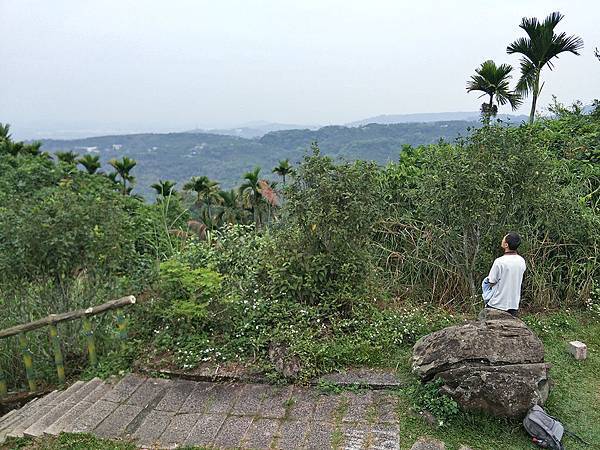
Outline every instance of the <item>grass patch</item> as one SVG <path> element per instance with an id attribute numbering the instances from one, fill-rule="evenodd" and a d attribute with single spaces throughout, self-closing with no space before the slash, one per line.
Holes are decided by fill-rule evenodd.
<path id="1" fill-rule="evenodd" d="M 130 442 L 101 439 L 89 434 L 78 434 L 62 433 L 56 437 L 24 438 L 8 439 L 4 444 L 0 445 L 0 450 L 135 450 L 139 448 Z"/>
<path id="2" fill-rule="evenodd" d="M 0 444 L 0 450 L 137 450 L 139 447 L 127 441 L 102 439 L 90 434 L 72 433 L 62 433 L 58 436 L 45 436 L 37 438 L 11 438 L 2 444 Z M 180 447 L 180 450 L 211 450 L 206 447 Z"/>

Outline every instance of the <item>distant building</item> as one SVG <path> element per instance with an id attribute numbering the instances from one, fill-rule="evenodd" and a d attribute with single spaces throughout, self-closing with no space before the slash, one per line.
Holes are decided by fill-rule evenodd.
<path id="1" fill-rule="evenodd" d="M 116 151 L 121 150 L 121 148 L 124 146 L 120 144 L 112 144 L 112 149 Z"/>

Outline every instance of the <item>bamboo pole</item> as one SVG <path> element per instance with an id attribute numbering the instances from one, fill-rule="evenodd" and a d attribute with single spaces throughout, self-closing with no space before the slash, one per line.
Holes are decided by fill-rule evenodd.
<path id="1" fill-rule="evenodd" d="M 123 313 L 120 311 L 117 316 L 117 325 L 119 338 L 121 342 L 121 348 L 124 349 L 126 341 L 128 337 L 128 333 L 127 329 L 128 321 L 125 317 Z"/>
<path id="2" fill-rule="evenodd" d="M 28 347 L 27 339 L 24 333 L 20 333 L 19 336 L 19 344 L 23 359 L 26 371 L 26 376 L 28 383 L 30 392 L 36 391 L 37 389 L 33 367 L 32 353 Z"/>
<path id="3" fill-rule="evenodd" d="M 5 376 L 3 371 L 0 368 L 0 399 L 1 399 L 7 396 L 7 385 Z"/>
<path id="4" fill-rule="evenodd" d="M 92 366 L 97 366 L 97 359 L 96 350 L 92 327 L 90 319 L 86 316 L 83 320 L 83 327 L 84 333 L 86 337 L 87 347 L 90 364 Z"/>
<path id="5" fill-rule="evenodd" d="M 49 327 L 50 340 L 53 348 L 55 364 L 57 372 L 57 376 L 59 385 L 64 385 L 65 381 L 65 373 L 63 356 L 59 339 L 58 334 L 58 330 L 56 324 L 50 324 Z"/>
<path id="6" fill-rule="evenodd" d="M 90 317 L 112 309 L 116 309 L 136 303 L 136 299 L 133 295 L 110 301 L 101 305 L 60 314 L 53 314 L 33 322 L 8 328 L 0 331 L 0 339 L 34 330 L 52 324 L 56 324 L 65 321 L 73 320 L 84 317 Z"/>

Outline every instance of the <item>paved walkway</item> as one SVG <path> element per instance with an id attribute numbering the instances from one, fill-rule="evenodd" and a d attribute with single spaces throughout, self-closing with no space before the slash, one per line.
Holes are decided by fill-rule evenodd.
<path id="1" fill-rule="evenodd" d="M 213 383 L 149 378 L 129 374 L 114 386 L 98 379 L 76 383 L 64 391 L 55 391 L 14 411 L 0 419 L 0 443 L 7 436 L 57 434 L 61 432 L 90 432 L 101 437 L 132 439 L 142 448 L 175 448 L 179 446 L 212 446 L 217 448 L 286 449 L 399 449 L 399 434 L 397 412 L 397 398 L 392 394 L 381 391 L 369 391 L 362 393 L 345 392 L 338 395 L 325 395 L 312 388 L 293 386 L 278 387 L 269 385 L 237 383 Z"/>

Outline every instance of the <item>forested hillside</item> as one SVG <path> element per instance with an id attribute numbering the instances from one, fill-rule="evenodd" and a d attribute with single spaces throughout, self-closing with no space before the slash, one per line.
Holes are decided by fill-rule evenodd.
<path id="1" fill-rule="evenodd" d="M 259 139 L 246 139 L 237 137 L 202 133 L 137 134 L 94 137 L 74 140 L 43 140 L 42 151 L 73 151 L 82 155 L 87 153 L 98 154 L 105 168 L 110 159 L 125 156 L 135 159 L 138 163 L 133 172 L 137 179 L 134 191 L 153 198 L 150 185 L 160 179 L 170 179 L 178 182 L 178 188 L 193 176 L 205 175 L 220 182 L 223 188 L 233 188 L 241 183 L 241 175 L 259 165 L 267 175 L 281 159 L 289 159 L 292 163 L 300 161 L 312 142 L 318 142 L 323 154 L 339 158 L 373 160 L 379 163 L 397 160 L 403 145 L 428 145 L 441 139 L 452 141 L 459 136 L 468 134 L 470 128 L 479 126 L 478 122 L 461 121 L 395 124 L 371 124 L 359 127 L 328 126 L 317 130 L 291 130 L 271 132 Z"/>

